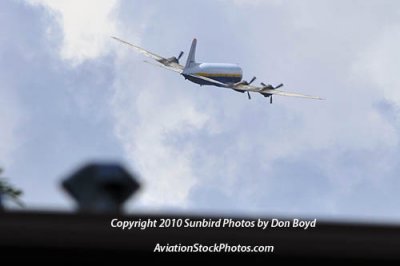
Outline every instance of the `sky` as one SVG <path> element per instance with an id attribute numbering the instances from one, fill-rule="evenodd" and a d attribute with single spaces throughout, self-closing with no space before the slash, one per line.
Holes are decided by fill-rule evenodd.
<path id="1" fill-rule="evenodd" d="M 74 203 L 59 184 L 78 168 L 90 161 L 118 162 L 135 174 L 142 184 L 142 190 L 125 205 L 127 212 L 143 211 L 216 213 L 242 215 L 321 217 L 327 219 L 347 219 L 389 221 L 399 222 L 400 115 L 400 5 L 399 1 L 357 0 L 311 0 L 295 1 L 273 0 L 164 1 L 92 0 L 8 0 L 0 2 L 0 163 L 10 182 L 24 191 L 23 199 L 27 208 L 74 210 Z M 142 55 L 113 40 L 109 36 L 117 36 L 166 57 L 175 56 L 182 50 L 187 54 L 193 37 L 198 39 L 196 59 L 200 62 L 227 62 L 239 64 L 243 69 L 245 80 L 257 75 L 256 83 L 285 84 L 283 90 L 321 96 L 327 100 L 319 101 L 275 96 L 272 106 L 262 95 L 254 95 L 249 102 L 247 95 L 220 88 L 194 85 L 172 72 L 146 64 Z"/>

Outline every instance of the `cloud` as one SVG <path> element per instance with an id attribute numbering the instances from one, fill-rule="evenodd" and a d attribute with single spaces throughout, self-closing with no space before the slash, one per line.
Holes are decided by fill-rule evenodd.
<path id="1" fill-rule="evenodd" d="M 374 40 L 358 54 L 358 60 L 354 63 L 353 68 L 354 72 L 360 79 L 364 79 L 365 84 L 368 86 L 374 86 L 378 90 L 377 93 L 382 92 L 385 98 L 389 101 L 394 102 L 400 106 L 400 79 L 397 71 L 400 67 L 400 52 L 397 48 L 400 44 L 400 23 L 398 23 L 384 28 Z"/>
<path id="2" fill-rule="evenodd" d="M 56 31 L 60 28 L 62 31 L 62 42 L 60 52 L 61 57 L 75 65 L 80 63 L 87 59 L 92 59 L 105 54 L 108 50 L 109 37 L 117 31 L 116 22 L 113 12 L 117 5 L 117 0 L 88 0 L 84 1 L 58 0 L 27 0 L 30 4 L 46 8 L 51 15 L 58 23 L 59 27 L 53 24 L 49 25 L 48 31 L 49 39 L 59 35 Z"/>
<path id="3" fill-rule="evenodd" d="M 118 57 L 116 65 L 117 69 L 113 87 L 115 92 L 110 103 L 115 120 L 115 130 L 125 151 L 128 161 L 144 180 L 146 189 L 140 201 L 147 206 L 176 206 L 184 203 L 190 189 L 197 179 L 192 174 L 191 147 L 179 148 L 170 143 L 170 139 L 187 134 L 192 134 L 194 130 L 202 127 L 207 117 L 194 108 L 193 100 L 188 99 L 176 93 L 171 95 L 167 93 L 161 94 L 157 88 L 163 87 L 167 83 L 149 78 L 145 79 L 150 85 L 138 82 L 139 77 L 144 77 L 145 73 L 139 69 L 131 72 L 125 58 L 134 53 L 110 39 L 110 35 L 132 36 L 137 42 L 142 33 L 151 22 L 149 18 L 154 7 L 146 3 L 144 8 L 134 16 L 137 24 L 117 29 L 118 22 L 112 15 L 118 6 L 116 1 L 87 1 L 83 3 L 79 1 L 61 1 L 31 0 L 30 4 L 44 6 L 51 15 L 47 38 L 54 40 L 58 35 L 54 33 L 59 26 L 62 32 L 60 57 L 76 66 L 82 64 L 85 60 L 96 59 L 110 52 L 110 47 L 115 48 Z M 79 92 L 75 100 L 87 104 L 93 100 L 83 96 L 83 92 Z M 173 101 L 166 102 L 167 97 L 174 97 Z M 164 107 L 156 112 L 158 106 Z M 140 8 L 139 2 L 135 7 Z"/>
<path id="4" fill-rule="evenodd" d="M 239 7 L 257 6 L 264 5 L 277 5 L 282 4 L 283 1 L 281 0 L 232 0 L 219 0 L 228 4 L 231 4 L 232 2 Z"/>
<path id="5" fill-rule="evenodd" d="M 8 166 L 16 162 L 13 159 L 13 153 L 21 144 L 21 134 L 20 129 L 25 117 L 23 111 L 23 109 L 17 98 L 13 93 L 13 87 L 6 85 L 3 81 L 0 84 L 0 114 L 4 114 L 0 118 L 0 160 L 1 164 L 0 167 Z"/>
<path id="6" fill-rule="evenodd" d="M 152 207 L 167 206 L 184 206 L 191 187 L 195 184 L 198 177 L 193 174 L 193 155 L 195 147 L 190 144 L 186 138 L 190 137 L 203 128 L 208 119 L 207 115 L 197 110 L 195 102 L 184 93 L 180 94 L 174 89 L 168 91 L 164 90 L 167 82 L 161 77 L 151 81 L 150 75 L 157 75 L 161 73 L 151 73 L 137 69 L 133 71 L 128 67 L 133 64 L 126 60 L 125 53 L 121 53 L 117 62 L 118 68 L 129 69 L 130 76 L 119 75 L 114 85 L 115 93 L 112 104 L 116 121 L 116 131 L 126 152 L 128 159 L 143 179 L 145 188 L 140 200 L 143 205 Z M 139 80 L 143 80 L 148 84 L 145 85 Z"/>
<path id="7" fill-rule="evenodd" d="M 389 184 L 397 184 L 395 180 L 399 141 L 398 110 L 388 100 L 397 104 L 399 100 L 397 75 L 398 53 L 397 48 L 399 41 L 396 9 L 373 3 L 363 5 L 310 1 L 286 4 L 282 1 L 251 1 L 252 12 L 247 12 L 247 1 L 236 1 L 234 6 L 222 1 L 203 1 L 200 5 L 178 1 L 159 2 L 137 1 L 88 2 L 46 1 L 29 1 L 46 8 L 62 29 L 60 57 L 76 65 L 88 59 L 96 59 L 106 54 L 114 61 L 112 67 L 102 70 L 96 67 L 99 76 L 110 72 L 110 105 L 103 108 L 112 114 L 115 132 L 130 164 L 141 176 L 145 186 L 140 202 L 147 207 L 183 206 L 194 209 L 231 210 L 237 212 L 280 212 L 286 214 L 340 214 L 365 215 L 367 204 L 375 207 L 370 213 L 391 213 L 390 207 L 385 208 L 385 195 L 390 194 L 393 201 L 397 198 Z M 277 84 L 282 81 L 286 90 L 319 95 L 328 99 L 322 102 L 276 97 L 272 106 L 260 94 L 247 101 L 246 95 L 212 87 L 201 87 L 185 81 L 172 73 L 142 63 L 144 58 L 120 44 L 109 40 L 110 32 L 162 55 L 173 55 L 195 35 L 199 39 L 198 60 L 213 61 L 239 62 L 247 76 L 257 75 L 261 81 Z M 85 107 L 96 95 L 97 91 L 81 102 Z M 54 23 L 47 37 L 56 38 Z M 75 80 L 84 88 L 87 84 L 81 76 Z M 174 16 L 165 10 L 172 10 L 185 16 Z"/>
<path id="8" fill-rule="evenodd" d="M 362 185 L 376 182 L 379 169 L 392 169 L 393 161 L 385 157 L 385 163 L 375 164 L 362 154 L 377 151 L 392 153 L 398 142 L 398 130 L 375 106 L 377 98 L 382 99 L 382 92 L 372 87 L 365 88 L 360 80 L 353 75 L 353 63 L 358 59 L 357 53 L 368 38 L 368 31 L 358 29 L 366 17 L 355 18 L 356 24 L 341 32 L 329 18 L 342 11 L 343 5 L 334 12 L 323 5 L 318 5 L 315 11 L 303 6 L 298 17 L 294 17 L 296 6 L 273 5 L 267 10 L 256 12 L 245 21 L 235 7 L 228 7 L 220 12 L 209 10 L 206 2 L 200 12 L 187 11 L 192 20 L 176 17 L 166 19 L 163 5 L 135 8 L 150 15 L 139 21 L 146 26 L 140 35 L 144 46 L 152 51 L 167 55 L 165 47 L 178 47 L 180 39 L 192 37 L 190 29 L 199 35 L 198 59 L 207 61 L 224 56 L 226 61 L 235 60 L 241 62 L 246 72 L 263 73 L 262 77 L 285 80 L 287 90 L 312 89 L 315 94 L 328 98 L 328 101 L 318 102 L 275 97 L 275 104 L 270 106 L 263 97 L 254 96 L 252 101 L 247 101 L 245 95 L 221 89 L 197 86 L 181 80 L 172 74 L 141 64 L 142 57 L 121 47 L 117 54 L 113 104 L 117 131 L 128 157 L 147 184 L 142 200 L 149 206 L 188 206 L 194 209 L 232 210 L 245 212 L 285 210 L 292 213 L 340 213 L 346 206 L 334 203 L 337 198 L 349 196 Z M 197 14 L 208 11 L 208 25 L 216 25 L 214 31 L 203 32 L 197 25 Z M 272 33 L 265 35 L 260 33 L 259 21 L 264 18 L 274 20 L 269 29 Z M 347 12 L 342 15 L 340 25 L 351 24 L 353 12 Z M 123 20 L 120 24 L 129 29 L 138 22 Z M 356 42 L 347 42 L 347 36 L 354 34 L 358 37 Z M 220 34 L 217 42 L 207 39 L 216 32 Z M 236 33 L 245 31 L 246 39 L 240 38 Z M 183 25 L 178 34 L 172 25 Z M 219 31 L 221 20 L 226 30 Z M 311 203 L 315 198 L 321 198 L 320 203 Z M 157 36 L 164 36 L 160 45 Z M 155 21 L 168 21 L 168 23 L 155 23 Z"/>

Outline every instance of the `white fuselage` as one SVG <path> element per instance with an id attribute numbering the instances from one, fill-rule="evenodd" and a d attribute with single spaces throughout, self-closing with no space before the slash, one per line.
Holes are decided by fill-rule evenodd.
<path id="1" fill-rule="evenodd" d="M 219 63 L 196 63 L 187 68 L 186 68 L 182 74 L 184 76 L 191 81 L 201 85 L 215 85 L 208 82 L 204 80 L 195 78 L 186 74 L 201 76 L 213 79 L 226 84 L 234 83 L 238 82 L 242 80 L 242 74 L 243 74 L 242 70 L 239 66 L 235 64 Z"/>

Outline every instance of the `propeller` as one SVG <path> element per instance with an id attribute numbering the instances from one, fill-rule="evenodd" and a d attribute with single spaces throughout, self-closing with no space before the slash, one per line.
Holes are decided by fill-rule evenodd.
<path id="1" fill-rule="evenodd" d="M 283 85 L 282 83 L 274 87 L 271 85 L 270 84 L 266 85 L 266 84 L 262 82 L 260 83 L 264 88 L 269 89 L 270 89 L 274 90 L 279 88 L 283 86 Z"/>
<path id="2" fill-rule="evenodd" d="M 181 51 L 178 56 L 177 58 L 178 62 L 183 55 L 184 53 L 185 52 Z"/>
<path id="3" fill-rule="evenodd" d="M 249 85 L 256 80 L 256 79 L 255 75 L 250 81 L 249 83 L 248 81 L 248 85 Z"/>
<path id="4" fill-rule="evenodd" d="M 283 84 L 282 83 L 274 87 L 271 85 L 266 85 L 266 84 L 262 82 L 260 83 L 263 87 L 263 89 L 269 89 L 274 90 L 279 88 L 283 86 Z M 273 102 L 273 99 L 272 94 L 269 94 L 267 93 L 263 95 L 266 97 L 270 97 L 270 104 L 274 103 Z"/>
<path id="5" fill-rule="evenodd" d="M 245 80 L 239 82 L 234 85 L 249 85 L 256 80 L 256 77 L 255 76 L 248 82 Z"/>
<path id="6" fill-rule="evenodd" d="M 256 80 L 256 79 L 255 75 L 249 82 L 244 81 L 245 86 L 246 85 L 249 85 Z M 251 97 L 249 91 L 247 91 L 248 99 L 251 100 Z"/>

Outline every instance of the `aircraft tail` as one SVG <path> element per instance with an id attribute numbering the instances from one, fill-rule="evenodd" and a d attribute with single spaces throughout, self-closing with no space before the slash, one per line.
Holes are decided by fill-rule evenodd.
<path id="1" fill-rule="evenodd" d="M 192 42 L 190 50 L 185 67 L 185 68 L 189 68 L 190 67 L 194 64 L 196 63 L 195 60 L 196 47 L 197 43 L 197 39 L 195 37 Z"/>

